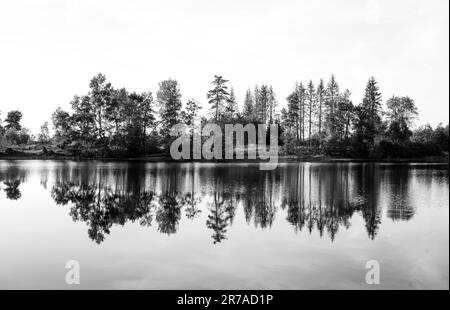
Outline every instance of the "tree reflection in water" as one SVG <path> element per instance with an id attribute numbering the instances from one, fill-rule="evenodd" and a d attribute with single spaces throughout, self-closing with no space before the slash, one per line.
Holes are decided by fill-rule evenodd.
<path id="1" fill-rule="evenodd" d="M 143 226 L 152 226 L 155 220 L 158 232 L 170 235 L 177 233 L 182 218 L 193 220 L 204 217 L 214 243 L 219 243 L 227 238 L 227 232 L 233 224 L 238 209 L 242 210 L 247 223 L 261 229 L 268 229 L 274 224 L 277 213 L 285 213 L 279 220 L 288 220 L 296 233 L 304 231 L 311 234 L 316 230 L 322 238 L 325 233 L 334 241 L 340 229 L 348 229 L 355 213 L 363 217 L 368 238 L 375 239 L 380 228 L 382 209 L 385 208 L 386 216 L 394 220 L 410 220 L 416 212 L 409 201 L 411 193 L 411 168 L 407 166 L 394 167 L 372 164 L 297 164 L 283 165 L 273 171 L 259 171 L 256 165 L 243 168 L 238 165 L 155 165 L 148 167 L 143 164 L 102 165 L 78 164 L 58 166 L 54 171 L 54 177 L 50 179 L 48 170 L 42 173 L 41 185 L 45 187 L 52 183 L 51 196 L 58 205 L 70 205 L 70 215 L 74 221 L 81 221 L 87 223 L 89 238 L 100 244 L 114 225 L 124 225 L 128 222 L 137 222 Z M 16 166 L 0 170 L 0 182 L 8 200 L 16 200 L 22 197 L 20 185 L 26 181 L 26 170 Z M 431 186 L 427 174 L 420 178 L 426 186 Z"/>
<path id="2" fill-rule="evenodd" d="M 20 185 L 26 181 L 27 174 L 26 170 L 22 169 L 18 166 L 12 166 L 5 170 L 0 170 L 0 178 L 1 188 L 5 193 L 7 199 L 12 200 L 19 200 L 22 196 L 20 189 Z"/>
<path id="3" fill-rule="evenodd" d="M 143 192 L 136 195 L 121 191 L 114 191 L 109 187 L 105 186 L 84 184 L 62 183 L 57 183 L 53 186 L 51 194 L 57 204 L 64 205 L 68 204 L 69 202 L 73 204 L 70 209 L 70 215 L 74 221 L 82 221 L 87 223 L 89 228 L 88 231 L 89 237 L 96 242 L 100 243 L 104 240 L 105 234 L 109 234 L 111 228 L 114 224 L 123 225 L 128 221 L 134 222 L 139 221 L 141 225 L 150 226 L 152 222 L 152 210 L 153 192 Z"/>

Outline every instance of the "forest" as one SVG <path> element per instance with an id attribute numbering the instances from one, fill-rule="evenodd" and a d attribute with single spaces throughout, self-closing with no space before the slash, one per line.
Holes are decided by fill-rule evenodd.
<path id="1" fill-rule="evenodd" d="M 368 78 L 363 97 L 359 103 L 355 104 L 348 89 L 342 90 L 333 74 L 328 80 L 298 82 L 287 97 L 282 108 L 271 85 L 264 84 L 247 89 L 244 100 L 239 104 L 233 88 L 223 76 L 215 76 L 205 97 L 207 101 L 207 113 L 202 113 L 203 104 L 195 99 L 183 101 L 178 81 L 173 79 L 159 81 L 159 88 L 155 94 L 150 91 L 139 93 L 112 86 L 102 73 L 91 78 L 88 94 L 75 95 L 70 103 L 70 110 L 56 109 L 51 116 L 51 124 L 44 122 L 39 133 L 33 134 L 21 124 L 23 113 L 17 110 L 7 112 L 3 120 L 0 113 L 0 155 L 62 155 L 83 158 L 123 158 L 159 154 L 167 157 L 170 144 L 175 138 L 169 134 L 173 125 L 184 122 L 190 129 L 199 124 L 214 123 L 222 127 L 226 124 L 278 124 L 280 156 L 291 156 L 301 158 L 321 157 L 390 159 L 399 158 L 416 158 L 438 156 L 448 157 L 449 127 L 441 124 L 433 128 L 429 125 L 414 127 L 418 116 L 418 110 L 413 99 L 407 96 L 393 96 L 384 101 L 376 79 L 372 77 Z"/>

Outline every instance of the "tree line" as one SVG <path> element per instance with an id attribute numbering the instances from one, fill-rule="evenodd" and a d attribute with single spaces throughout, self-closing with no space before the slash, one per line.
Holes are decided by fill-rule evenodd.
<path id="1" fill-rule="evenodd" d="M 281 155 L 313 156 L 318 155 L 361 157 L 406 157 L 440 155 L 448 150 L 448 126 L 439 125 L 434 129 L 428 125 L 412 130 L 418 112 L 414 100 L 407 96 L 391 96 L 383 106 L 382 96 L 377 82 L 373 76 L 367 82 L 363 98 L 359 104 L 354 104 L 350 98 L 352 93 L 346 88 L 343 92 L 333 74 L 327 82 L 321 79 L 316 83 L 312 81 L 297 83 L 286 99 L 286 106 L 281 109 L 271 85 L 263 84 L 247 90 L 242 105 L 238 103 L 233 87 L 229 87 L 229 81 L 221 76 L 215 76 L 211 88 L 206 95 L 209 105 L 208 114 L 201 116 L 202 103 L 192 98 L 183 103 L 178 80 L 170 79 L 161 81 L 155 96 L 152 92 L 131 92 L 124 88 L 114 88 L 102 73 L 91 78 L 88 94 L 74 96 L 69 112 L 59 108 L 52 114 L 53 136 L 47 122 L 42 125 L 39 134 L 35 136 L 21 126 L 22 112 L 11 110 L 0 124 L 0 148 L 36 144 L 87 157 L 115 157 L 166 152 L 174 138 L 170 136 L 170 128 L 177 123 L 184 123 L 192 128 L 198 123 L 215 123 L 221 126 L 228 123 L 278 124 Z"/>

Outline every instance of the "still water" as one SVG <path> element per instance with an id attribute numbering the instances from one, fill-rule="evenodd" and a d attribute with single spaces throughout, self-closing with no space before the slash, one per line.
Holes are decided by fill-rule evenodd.
<path id="1" fill-rule="evenodd" d="M 260 171 L 255 164 L 159 163 L 126 163 L 53 161 L 0 161 L 0 288 L 113 289 L 399 289 L 449 289 L 449 170 L 446 164 L 302 163 L 281 164 L 275 171 Z M 66 265 L 70 259 L 80 263 L 80 285 L 66 285 Z M 375 259 L 380 265 L 380 285 L 366 285 L 366 263 Z"/>

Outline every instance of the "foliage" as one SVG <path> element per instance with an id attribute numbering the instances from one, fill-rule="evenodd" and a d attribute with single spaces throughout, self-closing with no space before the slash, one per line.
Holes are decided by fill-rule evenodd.
<path id="1" fill-rule="evenodd" d="M 159 89 L 157 93 L 157 100 L 160 107 L 161 129 L 160 131 L 162 138 L 166 145 L 170 142 L 170 130 L 174 124 L 179 123 L 180 119 L 180 114 L 182 106 L 181 100 L 181 96 L 179 86 L 176 80 L 169 79 L 159 82 Z"/>
<path id="2" fill-rule="evenodd" d="M 48 122 L 45 122 L 41 127 L 40 134 L 39 132 L 38 138 L 38 142 L 43 143 L 41 144 L 46 144 L 50 142 L 50 135 L 48 126 Z"/>
<path id="3" fill-rule="evenodd" d="M 229 100 L 229 94 L 227 90 L 228 88 L 225 84 L 229 81 L 222 78 L 224 77 L 216 75 L 213 82 L 214 88 L 207 92 L 207 97 L 208 99 L 214 114 L 214 118 L 216 122 L 220 120 L 222 116 L 221 114 L 223 110 L 223 106 L 225 102 Z"/>
<path id="4" fill-rule="evenodd" d="M 15 110 L 13 111 L 8 112 L 7 116 L 5 120 L 6 124 L 5 128 L 6 130 L 13 129 L 17 131 L 19 131 L 23 128 L 22 127 L 20 123 L 22 118 L 22 112 Z"/>
<path id="5" fill-rule="evenodd" d="M 395 143 L 404 143 L 408 141 L 412 135 L 412 131 L 410 130 L 413 120 L 418 114 L 417 109 L 414 102 L 411 98 L 407 97 L 398 97 L 392 96 L 386 103 L 388 111 L 388 116 L 390 123 L 388 129 L 387 136 Z"/>
<path id="6" fill-rule="evenodd" d="M 356 119 L 355 126 L 356 134 L 363 143 L 367 145 L 372 150 L 374 146 L 376 136 L 381 132 L 381 95 L 376 81 L 374 77 L 371 77 L 368 82 L 365 90 L 365 94 L 362 103 L 356 108 Z"/>
<path id="7" fill-rule="evenodd" d="M 440 125 L 434 129 L 428 125 L 413 130 L 414 122 L 418 114 L 414 100 L 406 96 L 393 96 L 387 100 L 383 110 L 381 93 L 374 76 L 367 81 L 364 95 L 359 106 L 352 103 L 350 90 L 345 89 L 342 93 L 335 75 L 331 76 L 326 86 L 322 78 L 316 84 L 311 80 L 306 84 L 298 82 L 286 99 L 287 105 L 280 110 L 272 85 L 264 84 L 247 89 L 240 113 L 237 97 L 233 88 L 228 89 L 228 80 L 216 75 L 213 82 L 213 87 L 207 94 L 211 115 L 208 119 L 200 114 L 201 104 L 193 98 L 183 104 L 178 80 L 171 79 L 160 81 L 155 100 L 151 92 L 130 92 L 124 88 L 114 88 L 101 73 L 91 79 L 87 94 L 74 96 L 70 103 L 70 110 L 66 111 L 59 108 L 52 114 L 53 137 L 46 121 L 36 137 L 39 144 L 58 147 L 71 154 L 87 157 L 113 157 L 130 156 L 168 151 L 171 141 L 176 138 L 169 135 L 173 125 L 182 122 L 188 126 L 191 136 L 198 119 L 203 123 L 214 122 L 223 128 L 226 123 L 235 124 L 277 124 L 281 154 L 302 156 L 321 155 L 348 157 L 395 158 L 433 156 L 448 153 L 449 127 Z M 3 150 L 11 146 L 23 146 L 34 140 L 30 132 L 21 125 L 22 111 L 9 111 L 4 121 L 0 123 L 0 146 Z"/>

